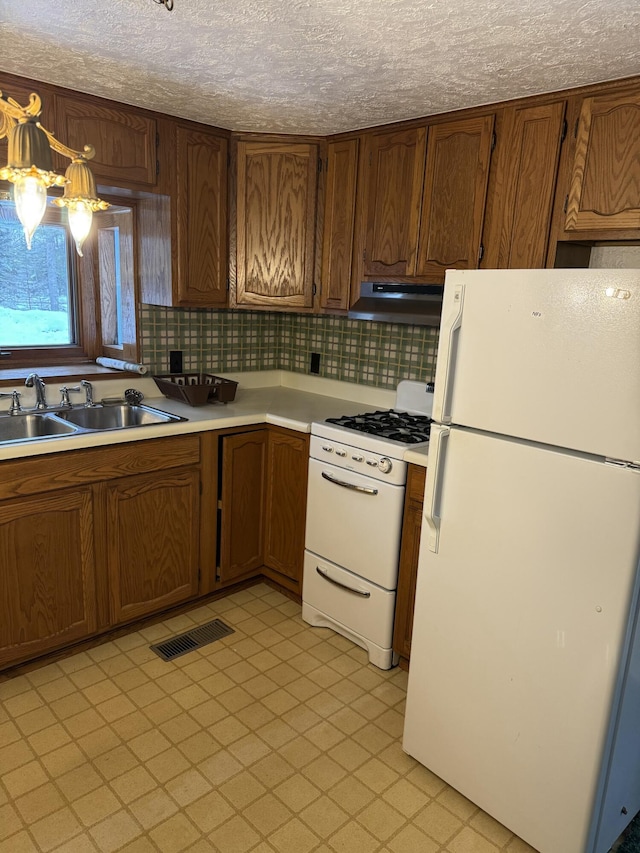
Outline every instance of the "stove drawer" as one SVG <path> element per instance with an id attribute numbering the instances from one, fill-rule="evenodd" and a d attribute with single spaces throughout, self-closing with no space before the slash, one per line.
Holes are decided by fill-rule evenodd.
<path id="1" fill-rule="evenodd" d="M 332 563 L 306 551 L 304 561 L 303 602 L 314 608 L 348 629 L 349 633 L 357 635 L 385 649 L 391 649 L 395 603 L 395 591 L 384 590 Z"/>

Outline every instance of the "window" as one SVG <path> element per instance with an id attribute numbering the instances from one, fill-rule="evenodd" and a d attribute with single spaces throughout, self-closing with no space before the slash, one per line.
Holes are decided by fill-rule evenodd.
<path id="1" fill-rule="evenodd" d="M 135 276 L 134 265 L 134 230 L 135 206 L 129 201 L 122 203 L 113 198 L 110 210 L 95 214 L 92 232 L 84 247 L 84 258 L 79 258 L 59 208 L 50 203 L 42 223 L 34 234 L 31 250 L 27 250 L 23 232 L 12 202 L 6 197 L 0 200 L 0 367 L 5 368 L 85 361 L 103 355 L 137 361 Z"/>

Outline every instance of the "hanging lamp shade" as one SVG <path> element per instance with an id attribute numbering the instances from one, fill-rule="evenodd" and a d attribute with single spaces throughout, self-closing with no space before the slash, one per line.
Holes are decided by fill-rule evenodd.
<path id="1" fill-rule="evenodd" d="M 101 200 L 97 196 L 94 176 L 88 166 L 84 156 L 77 156 L 67 168 L 65 175 L 65 186 L 63 197 L 54 201 L 59 207 L 67 207 L 69 226 L 75 241 L 78 254 L 82 257 L 82 246 L 90 230 L 94 211 L 107 209 L 109 204 Z"/>

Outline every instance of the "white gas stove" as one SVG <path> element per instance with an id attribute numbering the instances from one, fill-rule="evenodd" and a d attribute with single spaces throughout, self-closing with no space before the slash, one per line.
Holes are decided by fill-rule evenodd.
<path id="1" fill-rule="evenodd" d="M 331 419 L 312 424 L 311 432 L 302 617 L 312 625 L 330 627 L 367 649 L 371 662 L 385 670 L 394 664 L 391 646 L 407 464 L 402 459 L 406 448 L 422 447 L 428 442 L 434 387 L 411 381 L 403 381 L 398 386 L 394 410 Z"/>

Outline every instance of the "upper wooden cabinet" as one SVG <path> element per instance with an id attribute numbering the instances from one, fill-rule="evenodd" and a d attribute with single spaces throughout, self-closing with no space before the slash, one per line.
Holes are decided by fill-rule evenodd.
<path id="1" fill-rule="evenodd" d="M 105 105 L 94 100 L 59 96 L 57 100 L 57 121 L 56 136 L 69 147 L 82 152 L 85 144 L 93 145 L 96 153 L 89 166 L 99 183 L 117 187 L 154 187 L 157 181 L 157 120 L 136 109 L 116 103 Z"/>
<path id="2" fill-rule="evenodd" d="M 576 136 L 575 150 L 566 208 L 565 231 L 570 232 L 640 229 L 640 92 L 637 87 L 632 91 L 588 97 L 582 101 Z"/>
<path id="3" fill-rule="evenodd" d="M 242 142 L 238 143 L 237 164 L 237 270 L 235 305 L 275 308 L 309 308 L 313 305 L 315 224 L 318 157 L 318 145 L 305 143 Z"/>
<path id="4" fill-rule="evenodd" d="M 478 266 L 492 143 L 494 115 L 433 125 L 428 132 L 426 169 L 420 228 L 417 273 L 443 281 L 446 268 L 472 269 Z"/>
<path id="5" fill-rule="evenodd" d="M 549 104 L 508 108 L 505 112 L 491 177 L 487 205 L 487 215 L 483 240 L 485 251 L 481 266 L 487 268 L 544 268 L 546 260 L 553 204 L 561 147 L 566 127 L 564 118 L 566 105 L 565 100 Z"/>
<path id="6" fill-rule="evenodd" d="M 320 304 L 322 308 L 337 309 L 348 309 L 351 283 L 352 263 L 356 205 L 356 190 L 359 144 L 358 138 L 328 143 L 326 175 L 326 192 L 324 221 L 321 290 Z"/>
<path id="7" fill-rule="evenodd" d="M 366 194 L 366 231 L 364 257 L 364 275 L 369 276 L 411 276 L 415 274 L 420 211 L 425 164 L 426 128 L 418 128 L 399 131 L 376 132 L 366 138 L 366 156 L 369 162 L 369 173 L 367 185 L 363 190 Z"/>
<path id="8" fill-rule="evenodd" d="M 175 195 L 177 259 L 176 292 L 172 304 L 215 307 L 225 306 L 227 299 L 228 261 L 227 238 L 227 139 L 207 131 L 178 126 L 176 133 L 176 191 Z"/>

